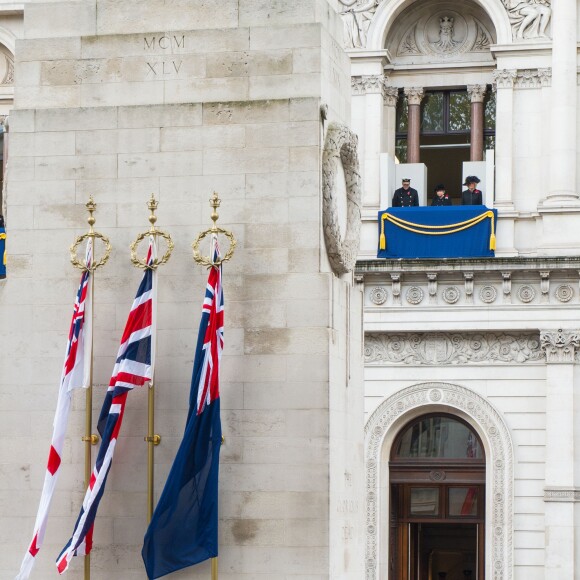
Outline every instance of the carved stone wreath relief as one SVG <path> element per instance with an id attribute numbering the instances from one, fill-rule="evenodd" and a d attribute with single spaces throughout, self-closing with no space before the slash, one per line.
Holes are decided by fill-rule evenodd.
<path id="1" fill-rule="evenodd" d="M 347 126 L 337 123 L 331 123 L 327 130 L 322 162 L 323 224 L 325 241 L 330 264 L 335 273 L 339 275 L 349 272 L 353 269 L 358 251 L 361 222 L 361 181 L 357 148 L 358 144 L 358 138 Z M 346 227 L 344 232 L 341 231 L 338 194 L 339 195 L 338 179 L 344 179 L 346 190 Z M 343 171 L 338 168 L 340 163 Z"/>
<path id="2" fill-rule="evenodd" d="M 382 514 L 388 513 L 388 485 L 381 479 L 387 468 L 382 459 L 391 455 L 383 447 L 387 441 L 392 441 L 394 434 L 406 422 L 422 414 L 424 405 L 430 405 L 429 411 L 434 411 L 433 405 L 437 405 L 441 411 L 459 412 L 472 424 L 487 443 L 487 468 L 490 473 L 491 495 L 493 501 L 487 516 L 491 532 L 489 577 L 495 580 L 510 580 L 513 576 L 512 556 L 513 548 L 513 448 L 509 432 L 500 415 L 490 403 L 471 390 L 456 385 L 444 383 L 423 383 L 402 390 L 385 400 L 370 417 L 365 427 L 366 518 L 366 580 L 378 580 L 379 566 L 386 568 L 388 556 L 380 546 L 387 546 L 387 539 L 380 534 L 388 534 L 388 527 L 382 519 Z M 434 482 L 446 479 L 443 471 L 432 471 L 430 477 Z"/>

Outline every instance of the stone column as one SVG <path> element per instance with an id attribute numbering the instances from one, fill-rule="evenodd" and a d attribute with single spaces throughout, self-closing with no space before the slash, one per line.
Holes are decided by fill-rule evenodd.
<path id="1" fill-rule="evenodd" d="M 484 135 L 484 100 L 487 88 L 487 85 L 468 85 L 467 90 L 471 100 L 471 134 L 470 157 L 470 161 L 483 161 Z"/>
<path id="2" fill-rule="evenodd" d="M 496 104 L 496 172 L 495 207 L 513 211 L 512 191 L 513 185 L 513 88 L 517 70 L 510 70 L 502 69 L 494 72 L 497 93 Z"/>
<path id="3" fill-rule="evenodd" d="M 397 130 L 396 121 L 396 108 L 399 91 L 397 87 L 385 86 L 383 94 L 383 116 L 384 120 L 383 129 L 383 146 L 386 152 L 394 158 L 395 157 L 396 135 Z"/>
<path id="4" fill-rule="evenodd" d="M 574 485 L 574 355 L 580 344 L 580 331 L 558 330 L 556 331 L 541 331 L 540 336 L 541 344 L 546 354 L 546 453 L 544 498 L 545 502 L 545 580 L 556 578 L 574 578 L 574 503 L 576 492 Z"/>
<path id="5" fill-rule="evenodd" d="M 577 112 L 577 0 L 555 0 L 552 4 L 552 78 L 550 130 L 550 150 L 549 193 L 543 204 L 552 205 L 564 205 L 572 203 L 576 207 L 580 200 L 576 190 L 577 136 L 576 120 Z"/>
<path id="6" fill-rule="evenodd" d="M 354 96 L 364 95 L 364 110 L 359 112 L 360 116 L 358 122 L 363 130 L 359 135 L 361 139 L 361 158 L 364 181 L 363 204 L 378 207 L 380 198 L 379 169 L 379 157 L 382 150 L 383 124 L 383 98 L 385 86 L 385 77 L 381 75 L 363 75 L 352 77 L 351 82 Z"/>
<path id="7" fill-rule="evenodd" d="M 421 119 L 420 108 L 421 102 L 424 95 L 424 89 L 420 87 L 408 87 L 403 90 L 408 100 L 408 146 L 407 163 L 420 163 L 420 123 Z"/>

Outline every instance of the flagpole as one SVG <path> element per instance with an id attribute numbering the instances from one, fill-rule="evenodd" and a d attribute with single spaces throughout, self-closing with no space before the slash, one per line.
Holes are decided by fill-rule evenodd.
<path id="1" fill-rule="evenodd" d="M 232 232 L 217 226 L 217 221 L 219 218 L 217 211 L 221 204 L 221 200 L 215 190 L 209 201 L 213 210 L 210 217 L 213 222 L 211 228 L 201 232 L 196 238 L 192 244 L 193 252 L 193 258 L 198 264 L 209 267 L 218 266 L 222 263 L 231 259 L 237 243 Z M 200 243 L 207 235 L 216 236 L 221 233 L 229 239 L 230 246 L 225 255 L 216 262 L 214 261 L 214 257 L 211 255 L 207 257 L 201 255 L 199 248 Z M 211 558 L 211 580 L 218 580 L 218 556 Z M 225 440 L 222 435 L 221 445 Z"/>
<path id="2" fill-rule="evenodd" d="M 94 230 L 95 219 L 93 215 L 97 206 L 91 194 L 89 201 L 85 204 L 89 214 L 87 221 L 89 225 L 89 232 L 77 238 L 75 242 L 70 248 L 71 262 L 74 266 L 84 271 L 89 270 L 91 274 L 90 279 L 90 311 L 89 315 L 90 341 L 89 372 L 89 382 L 86 386 L 85 405 L 85 435 L 80 439 L 84 442 L 85 452 L 84 481 L 85 489 L 89 487 L 92 471 L 92 447 L 98 443 L 99 439 L 98 435 L 92 433 L 92 406 L 93 384 L 93 331 L 94 279 L 94 273 L 97 268 L 105 264 L 109 259 L 111 248 L 108 238 Z M 89 240 L 93 246 L 91 254 L 90 264 L 79 260 L 77 254 L 77 247 L 85 240 Z M 105 246 L 105 252 L 103 256 L 97 263 L 94 259 L 94 244 L 95 238 L 101 239 Z M 85 554 L 84 559 L 84 580 L 90 580 L 90 554 Z"/>
<path id="3" fill-rule="evenodd" d="M 148 231 L 139 235 L 131 245 L 131 261 L 136 267 L 153 269 L 155 277 L 158 266 L 167 263 L 175 245 L 170 235 L 154 226 L 157 220 L 155 213 L 158 207 L 158 202 L 152 193 L 147 206 L 150 211 L 149 219 L 150 227 Z M 155 407 L 154 403 L 155 393 L 154 387 L 155 379 L 155 373 L 154 369 L 156 346 L 156 332 L 152 332 L 153 338 L 151 360 L 153 371 L 148 391 L 148 418 L 147 435 L 143 438 L 147 444 L 147 523 L 151 521 L 154 509 L 154 448 L 161 442 L 161 436 L 155 433 L 154 421 L 155 415 Z M 161 259 L 153 255 L 153 260 L 150 264 L 145 260 L 141 260 L 137 255 L 137 248 L 140 242 L 147 236 L 154 236 L 156 241 L 160 237 L 164 239 L 168 248 Z M 156 296 L 154 296 L 153 311 L 153 330 L 156 331 L 156 313 L 157 303 Z"/>

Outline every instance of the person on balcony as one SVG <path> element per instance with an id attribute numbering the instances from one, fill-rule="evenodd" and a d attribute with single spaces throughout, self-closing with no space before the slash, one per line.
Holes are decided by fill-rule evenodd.
<path id="1" fill-rule="evenodd" d="M 410 178 L 402 178 L 402 187 L 397 189 L 394 193 L 392 201 L 392 207 L 406 207 L 419 206 L 418 192 L 414 188 L 410 187 Z"/>
<path id="2" fill-rule="evenodd" d="M 467 176 L 464 184 L 468 188 L 462 192 L 462 205 L 483 205 L 482 192 L 475 187 L 481 180 L 476 176 Z"/>
<path id="3" fill-rule="evenodd" d="M 437 184 L 434 190 L 434 195 L 432 199 L 431 206 L 452 206 L 452 201 L 446 193 L 444 184 Z"/>

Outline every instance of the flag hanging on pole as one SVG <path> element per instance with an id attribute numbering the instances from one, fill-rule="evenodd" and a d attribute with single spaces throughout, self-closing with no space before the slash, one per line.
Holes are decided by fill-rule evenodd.
<path id="1" fill-rule="evenodd" d="M 145 536 L 142 554 L 149 579 L 154 579 L 217 556 L 218 552 L 218 480 L 221 433 L 219 387 L 219 363 L 223 347 L 223 324 L 224 318 L 221 265 L 211 267 L 206 288 L 194 362 L 188 414 L 184 436 L 160 498 Z M 220 258 L 217 237 L 212 237 L 212 254 L 214 263 Z"/>
<path id="2" fill-rule="evenodd" d="M 92 537 L 96 513 L 105 488 L 123 418 L 127 395 L 135 386 L 141 386 L 152 379 L 154 370 L 153 346 L 154 342 L 157 275 L 155 269 L 147 268 L 144 274 L 128 317 L 110 382 L 98 422 L 98 429 L 101 436 L 101 443 L 88 488 L 71 538 L 56 560 L 57 570 L 62 574 L 68 567 L 73 556 L 89 554 L 92 547 Z M 156 256 L 155 238 L 151 235 L 146 263 L 151 264 Z"/>
<path id="3" fill-rule="evenodd" d="M 82 274 L 75 301 L 66 350 L 53 426 L 53 432 L 41 497 L 33 532 L 33 538 L 23 560 L 16 580 L 25 580 L 29 578 L 44 538 L 50 508 L 61 467 L 63 446 L 67 428 L 73 390 L 82 387 L 86 388 L 89 384 L 90 374 L 92 335 L 92 299 L 91 295 L 92 273 L 88 268 Z M 88 237 L 86 248 L 85 262 L 89 269 L 92 263 L 93 237 Z"/>

